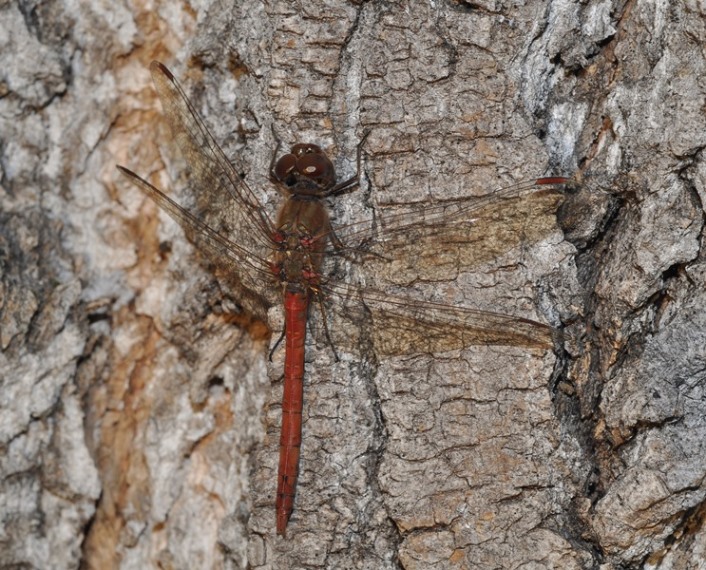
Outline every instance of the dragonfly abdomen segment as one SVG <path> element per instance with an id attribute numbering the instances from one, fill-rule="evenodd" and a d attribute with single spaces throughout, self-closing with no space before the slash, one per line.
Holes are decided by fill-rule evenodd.
<path id="1" fill-rule="evenodd" d="M 284 535 L 293 507 L 298 471 L 302 432 L 303 386 L 306 327 L 309 299 L 309 292 L 295 292 L 287 290 L 284 297 L 285 319 L 285 355 L 284 382 L 282 404 L 282 422 L 276 506 L 277 534 Z"/>

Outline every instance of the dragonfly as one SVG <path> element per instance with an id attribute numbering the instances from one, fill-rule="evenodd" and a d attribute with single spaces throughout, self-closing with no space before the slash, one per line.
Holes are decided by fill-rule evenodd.
<path id="1" fill-rule="evenodd" d="M 381 288 L 337 278 L 335 261 L 357 261 L 369 276 L 385 269 L 399 277 L 412 270 L 415 275 L 394 285 L 405 290 L 414 280 L 435 279 L 446 263 L 456 267 L 480 258 L 490 259 L 519 241 L 517 227 L 532 228 L 527 219 L 555 213 L 566 177 L 547 177 L 516 184 L 482 196 L 430 204 L 414 204 L 334 228 L 325 201 L 349 192 L 359 185 L 363 137 L 357 148 L 357 172 L 351 177 L 338 183 L 334 166 L 325 152 L 316 144 L 298 143 L 279 158 L 279 142 L 270 165 L 269 179 L 285 198 L 275 220 L 260 199 L 219 146 L 174 76 L 163 64 L 154 61 L 149 68 L 173 136 L 190 169 L 190 184 L 197 201 L 187 209 L 126 167 L 117 166 L 121 173 L 181 225 L 189 239 L 222 268 L 244 309 L 266 322 L 269 308 L 276 304 L 284 305 L 284 338 L 285 348 L 279 460 L 275 510 L 277 533 L 284 536 L 293 511 L 301 450 L 307 324 L 311 306 L 316 306 L 323 335 L 337 358 L 339 349 L 355 351 L 370 345 L 378 356 L 439 353 L 475 345 L 507 345 L 549 350 L 561 342 L 559 329 L 529 319 L 419 298 L 409 294 L 393 295 Z"/>

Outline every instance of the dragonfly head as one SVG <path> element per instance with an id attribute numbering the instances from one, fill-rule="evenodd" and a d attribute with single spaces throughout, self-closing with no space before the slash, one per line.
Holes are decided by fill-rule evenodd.
<path id="1" fill-rule="evenodd" d="M 317 195 L 335 184 L 335 170 L 332 163 L 321 148 L 317 145 L 300 143 L 294 145 L 288 153 L 279 158 L 274 168 L 274 175 L 276 179 L 287 187 L 293 194 L 304 195 Z"/>

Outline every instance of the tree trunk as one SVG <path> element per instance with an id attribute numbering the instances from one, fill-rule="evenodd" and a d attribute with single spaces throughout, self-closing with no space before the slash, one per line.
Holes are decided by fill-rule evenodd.
<path id="1" fill-rule="evenodd" d="M 698 2 L 379 2 L 270 0 L 263 2 L 107 5 L 19 2 L 0 6 L 1 67 L 0 306 L 0 568 L 625 568 L 696 569 L 704 566 L 706 324 L 702 232 L 706 169 L 703 165 L 706 15 Z M 276 343 L 282 328 L 281 310 L 255 315 L 185 237 L 179 226 L 116 173 L 122 163 L 186 204 L 190 199 L 186 164 L 174 150 L 147 70 L 153 58 L 169 65 L 225 152 L 274 215 L 279 197 L 266 179 L 276 133 L 286 144 L 311 141 L 327 149 L 342 180 L 355 171 L 355 147 L 366 130 L 361 189 L 330 203 L 335 225 L 356 222 L 360 213 L 391 203 L 430 202 L 488 193 L 508 184 L 549 174 L 576 176 L 556 217 L 540 236 L 530 215 L 508 250 L 434 262 L 431 272 L 401 284 L 398 275 L 374 275 L 387 290 L 413 287 L 419 295 L 546 322 L 565 330 L 565 342 L 557 352 L 519 347 L 477 346 L 442 354 L 388 358 L 370 351 L 337 359 L 321 335 L 308 337 L 302 455 L 295 509 L 285 538 L 276 536 L 274 511 L 283 353 Z"/>

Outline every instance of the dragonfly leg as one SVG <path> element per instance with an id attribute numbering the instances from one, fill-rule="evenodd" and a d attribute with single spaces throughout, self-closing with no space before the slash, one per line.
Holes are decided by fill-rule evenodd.
<path id="1" fill-rule="evenodd" d="M 339 362 L 340 360 L 334 344 L 331 338 L 328 326 L 326 312 L 321 292 L 317 289 L 311 289 L 319 305 L 319 308 L 321 313 L 323 326 L 325 335 L 328 343 L 331 348 L 336 362 Z"/>
<path id="2" fill-rule="evenodd" d="M 343 243 L 337 235 L 335 231 L 332 227 L 329 233 L 328 237 L 335 249 L 341 251 L 345 249 L 345 247 Z"/>
<path id="3" fill-rule="evenodd" d="M 269 360 L 271 363 L 273 356 L 274 352 L 275 352 L 285 337 L 285 330 L 283 329 L 278 339 L 271 350 L 269 354 Z"/>
<path id="4" fill-rule="evenodd" d="M 322 239 L 328 239 L 333 245 L 336 250 L 344 250 L 344 245 L 336 233 L 329 220 L 329 222 L 321 236 Z"/>
<path id="5" fill-rule="evenodd" d="M 357 168 L 355 175 L 344 181 L 321 193 L 321 197 L 325 197 L 343 194 L 353 190 L 358 185 L 360 176 L 361 166 L 362 147 L 370 133 L 369 129 L 364 134 L 357 146 L 356 154 Z"/>
<path id="6" fill-rule="evenodd" d="M 362 147 L 369 135 L 371 131 L 370 130 L 366 130 L 357 146 L 356 153 L 357 168 L 356 173 L 356 178 L 358 178 L 360 173 L 361 167 Z"/>

